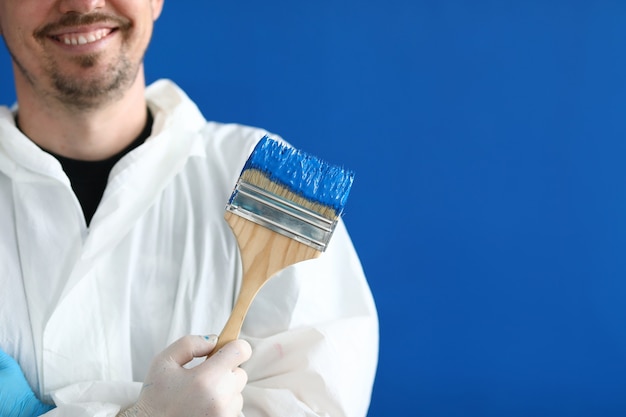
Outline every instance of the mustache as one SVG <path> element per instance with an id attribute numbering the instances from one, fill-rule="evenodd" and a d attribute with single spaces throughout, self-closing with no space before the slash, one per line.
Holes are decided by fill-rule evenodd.
<path id="1" fill-rule="evenodd" d="M 119 29 L 123 31 L 130 29 L 132 23 L 128 19 L 113 15 L 99 12 L 93 12 L 95 13 L 85 14 L 71 13 L 63 16 L 57 21 L 46 24 L 34 31 L 34 36 L 39 39 L 44 38 L 57 31 L 69 28 L 95 24 L 100 23 L 112 24 Z"/>

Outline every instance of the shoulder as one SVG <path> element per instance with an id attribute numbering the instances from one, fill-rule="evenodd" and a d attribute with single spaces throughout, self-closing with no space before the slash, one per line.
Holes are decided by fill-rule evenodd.
<path id="1" fill-rule="evenodd" d="M 254 147 L 263 136 L 277 137 L 277 135 L 271 133 L 264 129 L 256 127 L 233 123 L 224 123 L 209 121 L 205 125 L 202 134 L 207 140 L 207 144 L 211 150 L 223 152 L 230 154 L 234 153 L 239 154 L 245 154 L 246 158 L 252 151 Z"/>
<path id="2" fill-rule="evenodd" d="M 208 159 L 212 161 L 212 165 L 216 165 L 229 172 L 236 176 L 229 180 L 234 184 L 242 169 L 258 142 L 266 135 L 279 140 L 279 136 L 261 128 L 241 124 L 231 123 L 222 123 L 213 121 L 209 121 L 205 123 L 201 133 L 204 151 Z"/>
<path id="3" fill-rule="evenodd" d="M 196 133 L 202 142 L 207 154 L 224 158 L 225 161 L 237 161 L 242 165 L 252 151 L 255 145 L 263 136 L 267 135 L 275 139 L 282 139 L 277 135 L 262 128 L 234 123 L 223 123 L 215 121 L 208 121 L 195 104 L 182 89 L 170 80 L 163 79 L 155 82 L 147 87 L 146 94 L 148 104 L 155 115 L 155 126 L 157 131 L 171 129 L 178 132 Z"/>

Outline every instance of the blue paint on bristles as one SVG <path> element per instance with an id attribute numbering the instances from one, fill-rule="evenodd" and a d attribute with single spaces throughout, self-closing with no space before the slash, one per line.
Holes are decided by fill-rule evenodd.
<path id="1" fill-rule="evenodd" d="M 232 213 L 256 224 L 306 245 L 319 252 L 323 252 L 327 247 L 339 218 L 343 211 L 354 177 L 354 173 L 341 167 L 329 164 L 316 157 L 265 136 L 260 140 L 248 159 L 242 170 L 238 181 L 226 207 L 227 214 Z"/>
<path id="2" fill-rule="evenodd" d="M 329 214 L 321 214 L 330 218 L 337 217 L 343 212 L 354 178 L 354 172 L 335 165 L 330 164 L 312 155 L 265 136 L 259 142 L 248 159 L 242 171 L 242 176 L 248 171 L 260 171 L 270 181 L 283 187 L 288 191 L 303 198 L 307 206 L 315 207 L 319 205 L 332 209 Z"/>

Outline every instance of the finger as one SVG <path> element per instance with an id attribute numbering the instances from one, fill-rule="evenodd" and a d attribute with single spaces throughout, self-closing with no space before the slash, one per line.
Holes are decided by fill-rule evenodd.
<path id="1" fill-rule="evenodd" d="M 237 393 L 232 399 L 230 403 L 230 409 L 232 410 L 232 414 L 235 415 L 240 415 L 240 414 L 243 409 L 243 396 L 241 393 Z"/>
<path id="2" fill-rule="evenodd" d="M 225 369 L 233 370 L 246 361 L 251 357 L 252 350 L 250 345 L 247 341 L 240 339 L 228 343 L 221 348 L 210 357 L 205 363 L 212 364 L 209 366 L 219 366 Z"/>
<path id="3" fill-rule="evenodd" d="M 243 391 L 248 381 L 248 376 L 246 371 L 239 367 L 236 367 L 232 372 L 234 383 L 235 390 L 239 392 Z"/>
<path id="4" fill-rule="evenodd" d="M 217 341 L 217 335 L 205 336 L 187 335 L 179 339 L 166 348 L 162 353 L 163 357 L 167 359 L 170 359 L 180 366 L 182 366 L 189 362 L 196 357 L 201 357 L 205 356 L 212 351 Z"/>

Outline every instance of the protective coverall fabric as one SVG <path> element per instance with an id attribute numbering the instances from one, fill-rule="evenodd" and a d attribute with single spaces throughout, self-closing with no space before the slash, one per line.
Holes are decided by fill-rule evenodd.
<path id="1" fill-rule="evenodd" d="M 223 218 L 225 204 L 251 150 L 266 131 L 241 125 L 207 122 L 192 101 L 173 82 L 161 80 L 148 87 L 146 95 L 155 120 L 150 138 L 119 161 L 113 168 L 102 200 L 88 228 L 68 179 L 57 160 L 30 141 L 16 128 L 10 108 L 0 107 L 0 286 L 4 290 L 0 312 L 0 348 L 17 360 L 36 394 L 58 405 L 45 416 L 112 416 L 135 401 L 152 357 L 183 335 L 219 333 L 233 306 L 241 279 L 240 259 L 235 238 Z M 269 281 L 255 299 L 240 336 L 252 343 L 253 358 L 244 365 L 250 380 L 244 392 L 244 416 L 365 416 L 368 406 L 378 355 L 378 322 L 373 298 L 344 224 L 340 222 L 326 252 L 319 258 L 287 268 Z"/>

